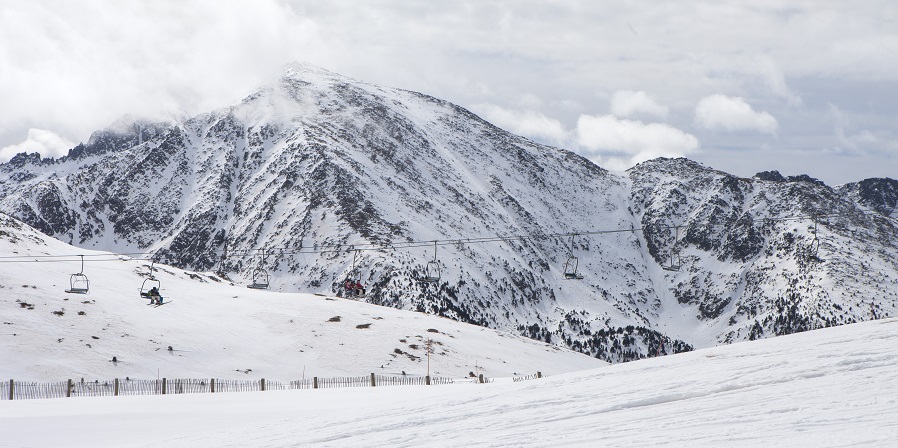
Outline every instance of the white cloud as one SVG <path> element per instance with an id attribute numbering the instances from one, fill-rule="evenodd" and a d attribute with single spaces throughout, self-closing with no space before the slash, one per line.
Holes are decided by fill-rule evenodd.
<path id="1" fill-rule="evenodd" d="M 669 111 L 668 107 L 660 104 L 652 97 L 648 95 L 643 91 L 622 90 L 614 92 L 611 98 L 611 111 L 613 115 L 620 117 L 630 117 L 640 115 L 646 115 L 655 116 L 663 118 L 667 116 Z"/>
<path id="2" fill-rule="evenodd" d="M 31 128 L 28 132 L 26 140 L 20 143 L 0 148 L 0 161 L 7 161 L 19 153 L 25 152 L 30 153 L 38 152 L 43 157 L 59 157 L 67 154 L 68 150 L 76 145 L 51 131 L 39 129 Z"/>
<path id="3" fill-rule="evenodd" d="M 638 163 L 658 157 L 680 157 L 692 153 L 700 147 L 697 138 L 667 124 L 659 123 L 646 123 L 636 120 L 620 119 L 611 115 L 593 116 L 581 115 L 577 121 L 576 130 L 569 130 L 559 121 L 532 110 L 513 110 L 490 104 L 478 104 L 472 108 L 488 121 L 513 133 L 527 137 L 539 142 L 567 148 L 575 151 L 608 169 L 623 170 L 631 167 Z"/>
<path id="4" fill-rule="evenodd" d="M 770 133 L 774 122 L 780 146 L 812 151 L 835 144 L 824 104 L 837 101 L 857 123 L 845 132 L 850 136 L 865 128 L 882 142 L 896 141 L 898 58 L 889 57 L 898 47 L 890 0 L 839 2 L 729 2 L 696 0 L 687 7 L 669 6 L 650 8 L 627 1 L 509 2 L 450 2 L 263 0 L 250 2 L 206 0 L 141 2 L 32 0 L 2 3 L 0 22 L 0 148 L 20 142 L 28 128 L 49 129 L 78 141 L 127 113 L 156 118 L 175 112 L 191 115 L 234 104 L 292 60 L 307 62 L 370 83 L 419 91 L 473 109 L 472 105 L 488 103 L 516 111 L 502 126 L 555 145 L 566 137 L 567 147 L 577 150 L 575 128 L 579 115 L 606 111 L 622 118 L 667 122 L 684 130 L 699 99 L 715 93 L 745 98 L 774 117 L 753 127 Z M 769 138 L 762 132 L 745 132 L 721 136 L 698 157 L 729 148 L 753 151 Z M 615 90 L 653 93 L 661 103 L 613 104 Z M 718 169 L 739 170 L 725 154 Z"/>
<path id="5" fill-rule="evenodd" d="M 587 152 L 589 157 L 601 164 L 613 169 L 627 168 L 637 163 L 657 157 L 681 157 L 699 149 L 699 143 L 697 138 L 667 124 L 659 123 L 644 123 L 640 121 L 622 119 L 609 115 L 595 116 L 581 115 L 577 122 L 577 143 Z"/>
<path id="6" fill-rule="evenodd" d="M 568 138 L 568 133 L 560 121 L 553 119 L 533 110 L 513 110 L 490 104 L 477 104 L 471 108 L 488 121 L 513 133 L 536 140 L 556 145 L 564 145 Z"/>
<path id="7" fill-rule="evenodd" d="M 704 97 L 697 105 L 695 111 L 695 121 L 697 125 L 710 130 L 722 130 L 730 132 L 739 131 L 752 131 L 769 134 L 775 134 L 778 126 L 777 120 L 769 113 L 762 111 L 755 111 L 744 99 L 737 97 L 730 97 L 719 94 Z"/>
<path id="8" fill-rule="evenodd" d="M 825 152 L 836 154 L 864 155 L 879 154 L 890 156 L 898 155 L 898 142 L 890 133 L 881 131 L 875 132 L 865 129 L 854 130 L 851 122 L 837 106 L 829 103 L 827 118 L 835 123 L 833 131 L 835 139 L 834 145 L 824 149 Z"/>

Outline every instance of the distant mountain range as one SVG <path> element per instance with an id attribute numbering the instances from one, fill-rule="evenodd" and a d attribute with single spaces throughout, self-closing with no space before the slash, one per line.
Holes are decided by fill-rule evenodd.
<path id="1" fill-rule="evenodd" d="M 276 80 L 234 105 L 172 124 L 123 119 L 56 160 L 22 153 L 0 167 L 0 210 L 50 235 L 77 246 L 153 257 L 186 269 L 219 271 L 242 283 L 267 272 L 272 290 L 340 293 L 342 280 L 356 268 L 368 289 L 367 302 L 436 314 L 563 345 L 614 362 L 898 314 L 897 180 L 873 178 L 833 188 L 805 175 L 786 177 L 774 171 L 742 179 L 686 159 L 655 159 L 614 174 L 569 151 L 541 145 L 499 129 L 459 106 L 419 93 L 367 84 L 305 64 L 294 64 Z M 441 270 L 437 282 L 422 282 L 433 259 Z M 576 261 L 576 275 L 564 275 L 567 260 Z"/>

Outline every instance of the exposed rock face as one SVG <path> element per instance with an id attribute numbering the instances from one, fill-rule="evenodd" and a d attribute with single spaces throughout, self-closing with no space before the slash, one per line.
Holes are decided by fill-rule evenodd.
<path id="1" fill-rule="evenodd" d="M 898 214 L 898 180 L 887 178 L 870 178 L 859 182 L 846 184 L 838 189 L 841 194 L 850 198 L 862 206 L 872 209 L 884 215 L 894 215 Z"/>
<path id="2" fill-rule="evenodd" d="M 247 282 L 259 266 L 270 272 L 272 289 L 333 292 L 356 263 L 373 303 L 423 311 L 559 343 L 613 362 L 865 319 L 877 310 L 880 316 L 896 314 L 896 224 L 884 214 L 895 212 L 895 180 L 874 179 L 834 189 L 813 178 L 760 172 L 754 179 L 737 178 L 685 159 L 657 159 L 614 175 L 570 152 L 541 145 L 498 129 L 462 108 L 422 94 L 366 84 L 307 65 L 295 65 L 276 82 L 248 96 L 239 105 L 200 115 L 178 124 L 122 122 L 97 134 L 59 160 L 22 155 L 0 166 L 0 209 L 52 236 L 77 245 L 126 253 L 151 251 L 162 261 L 197 270 L 221 270 Z M 434 239 L 442 272 L 439 283 L 420 282 L 428 262 L 434 259 Z M 582 280 L 564 280 L 562 266 L 571 254 L 576 255 Z"/>

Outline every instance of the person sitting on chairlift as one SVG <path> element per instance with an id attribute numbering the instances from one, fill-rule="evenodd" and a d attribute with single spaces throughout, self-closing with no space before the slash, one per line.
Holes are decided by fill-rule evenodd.
<path id="1" fill-rule="evenodd" d="M 355 286 L 355 290 L 356 296 L 361 296 L 365 295 L 365 290 L 363 285 L 358 281 L 357 281 L 354 286 Z"/>
<path id="2" fill-rule="evenodd" d="M 354 292 L 354 286 L 352 280 L 347 279 L 344 284 L 344 288 L 346 296 L 352 296 Z"/>
<path id="3" fill-rule="evenodd" d="M 150 303 L 153 304 L 161 305 L 163 301 L 163 297 L 160 294 L 158 288 L 154 286 L 150 290 L 147 294 L 150 300 Z"/>

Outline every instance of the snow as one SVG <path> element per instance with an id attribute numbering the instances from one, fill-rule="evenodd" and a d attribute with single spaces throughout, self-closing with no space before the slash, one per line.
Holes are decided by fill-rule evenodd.
<path id="1" fill-rule="evenodd" d="M 0 447 L 68 446 L 77 447 L 165 446 L 170 447 L 306 446 L 472 446 L 816 446 L 894 446 L 898 431 L 898 319 L 886 319 L 731 345 L 515 383 L 501 378 L 495 383 L 258 392 L 161 396 L 81 398 L 0 402 Z"/>
<path id="2" fill-rule="evenodd" d="M 34 400 L 0 401 L 0 447 L 65 447 L 420 446 L 884 446 L 893 445 L 898 433 L 898 319 L 886 319 L 614 365 L 542 343 L 433 316 L 323 296 L 257 291 L 162 265 L 156 273 L 172 303 L 159 308 L 147 307 L 136 291 L 149 266 L 143 261 L 81 250 L 87 257 L 85 272 L 92 280 L 90 295 L 63 294 L 69 274 L 81 266 L 77 259 L 62 258 L 59 262 L 22 263 L 20 259 L 0 258 L 0 308 L 3 322 L 0 375 L 22 381 L 56 381 L 84 376 L 88 379 L 177 377 L 287 380 L 313 376 L 364 375 L 370 372 L 425 374 L 425 363 L 406 356 L 390 356 L 394 348 L 421 355 L 408 345 L 429 337 L 444 344 L 432 358 L 432 374 L 454 377 L 455 384 L 153 396 L 85 397 Z M 0 234 L 0 252 L 4 256 L 70 254 L 75 249 L 4 217 Z M 495 380 L 482 385 L 460 378 L 476 368 Z M 538 371 L 547 377 L 514 383 L 509 377 Z M 50 313 L 65 308 L 63 317 Z"/>
<path id="3" fill-rule="evenodd" d="M 623 173 L 612 174 L 567 151 L 543 146 L 503 131 L 453 104 L 410 91 L 373 85 L 305 64 L 294 64 L 238 104 L 190 117 L 175 125 L 145 123 L 147 139 L 123 132 L 129 125 L 98 132 L 80 156 L 62 160 L 0 164 L 0 208 L 66 241 L 99 251 L 156 253 L 188 269 L 220 269 L 244 283 L 261 263 L 271 272 L 271 288 L 276 291 L 333 294 L 332 285 L 357 266 L 371 287 L 367 301 L 408 310 L 423 310 L 505 331 L 545 339 L 615 362 L 654 355 L 662 340 L 669 347 L 703 347 L 828 325 L 836 325 L 898 314 L 895 239 L 898 227 L 881 216 L 867 215 L 858 207 L 866 187 L 841 193 L 813 182 L 738 178 L 685 159 L 649 160 Z M 436 241 L 443 276 L 435 287 L 423 288 L 418 279 L 433 255 L 431 244 L 407 244 Z M 563 279 L 564 261 L 573 253 L 584 279 L 574 282 Z M 816 238 L 824 263 L 808 262 L 805 252 Z M 684 266 L 677 272 L 666 271 L 672 251 L 679 252 Z M 837 213 L 812 233 L 810 215 Z M 781 306 L 781 298 L 796 303 L 794 308 Z M 573 249 L 566 234 L 578 233 Z M 359 263 L 353 266 L 354 250 L 360 248 Z"/>
<path id="4" fill-rule="evenodd" d="M 17 230 L 10 219 L 0 216 L 0 335 L 0 377 L 21 381 L 108 380 L 128 377 L 134 379 L 179 378 L 264 379 L 287 382 L 311 377 L 360 376 L 371 374 L 424 376 L 428 374 L 426 344 L 430 339 L 433 349 L 430 361 L 430 376 L 462 378 L 474 372 L 491 377 L 537 373 L 554 374 L 608 365 L 600 360 L 549 344 L 440 317 L 319 295 L 258 290 L 216 279 L 211 274 L 189 272 L 156 263 L 154 275 L 161 283 L 161 293 L 169 303 L 157 308 L 147 306 L 148 301 L 137 294 L 150 269 L 149 261 L 74 248 L 21 225 Z M 79 257 L 36 258 L 43 255 L 85 253 L 84 273 L 90 280 L 90 294 L 65 294 L 71 274 L 81 269 Z"/>

